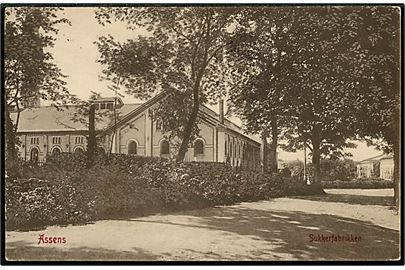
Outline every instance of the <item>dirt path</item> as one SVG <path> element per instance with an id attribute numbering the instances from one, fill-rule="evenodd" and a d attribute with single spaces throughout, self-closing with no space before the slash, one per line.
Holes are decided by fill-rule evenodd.
<path id="1" fill-rule="evenodd" d="M 6 256 L 13 260 L 235 260 L 353 260 L 357 259 L 370 260 L 395 259 L 399 253 L 399 218 L 390 208 L 392 197 L 392 190 L 327 190 L 328 195 L 316 197 L 291 197 L 251 203 L 242 203 L 237 205 L 174 213 L 170 215 L 159 215 L 123 220 L 112 220 L 100 221 L 82 226 L 50 227 L 42 231 L 18 232 L 7 232 L 6 245 Z M 327 236 L 332 235 L 358 237 L 358 242 L 322 242 L 310 241 L 321 235 Z M 43 233 L 47 236 L 66 237 L 67 244 L 38 244 L 38 237 Z"/>

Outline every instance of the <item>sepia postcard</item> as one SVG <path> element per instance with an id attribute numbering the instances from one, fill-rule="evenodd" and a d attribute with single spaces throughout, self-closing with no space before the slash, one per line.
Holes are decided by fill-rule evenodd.
<path id="1" fill-rule="evenodd" d="M 258 262 L 262 264 L 316 263 L 359 264 L 404 264 L 401 226 L 402 203 L 401 136 L 402 39 L 403 5 L 370 5 L 148 4 L 2 4 L 2 134 L 3 138 L 2 195 L 2 264 L 109 263 L 181 263 L 240 264 Z"/>

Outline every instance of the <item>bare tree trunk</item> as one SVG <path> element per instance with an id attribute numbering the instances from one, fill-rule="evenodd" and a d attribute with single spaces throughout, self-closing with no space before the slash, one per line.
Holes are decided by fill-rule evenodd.
<path id="1" fill-rule="evenodd" d="M 320 183 L 320 146 L 319 142 L 313 142 L 312 161 L 312 162 L 314 169 L 314 174 L 313 183 Z"/>
<path id="2" fill-rule="evenodd" d="M 177 155 L 176 160 L 177 162 L 181 162 L 184 160 L 186 152 L 187 152 L 189 143 L 190 140 L 193 127 L 196 122 L 198 114 L 199 108 L 199 89 L 200 83 L 202 76 L 202 72 L 201 72 L 195 83 L 194 87 L 193 88 L 193 106 L 192 111 L 188 120 L 185 127 L 183 135 L 182 142 Z"/>
<path id="3" fill-rule="evenodd" d="M 180 147 L 175 161 L 180 162 L 184 160 L 186 152 L 188 151 L 188 147 L 191 136 L 191 134 L 192 130 L 197 118 L 199 107 L 199 105 L 194 103 L 193 109 L 191 114 L 187 122 L 186 126 L 184 130 L 181 146 Z"/>
<path id="4" fill-rule="evenodd" d="M 90 167 L 93 163 L 96 149 L 96 144 L 95 125 L 95 105 L 93 104 L 90 105 L 89 120 L 89 134 L 87 151 L 88 159 L 88 163 Z"/>
<path id="5" fill-rule="evenodd" d="M 400 170 L 399 149 L 399 145 L 395 144 L 394 145 L 394 150 L 393 148 L 394 156 L 394 171 L 393 175 L 394 187 L 394 197 L 396 209 L 399 211 L 400 207 Z"/>
<path id="6" fill-rule="evenodd" d="M 320 152 L 320 140 L 319 133 L 315 130 L 313 135 L 312 142 L 312 162 L 314 169 L 314 177 L 312 182 L 311 185 L 313 188 L 313 192 L 319 193 L 321 194 L 325 194 L 321 185 L 321 180 L 320 175 L 321 177 L 320 161 L 321 157 Z"/>
<path id="7" fill-rule="evenodd" d="M 267 173 L 268 172 L 268 168 L 267 151 L 267 138 L 268 134 L 267 131 L 262 131 L 261 138 L 261 146 L 260 150 L 261 164 L 261 170 L 263 174 Z"/>
<path id="8" fill-rule="evenodd" d="M 113 132 L 111 138 L 110 148 L 108 152 L 108 155 L 109 157 L 112 152 L 114 140 L 114 138 L 116 135 L 117 118 L 116 111 L 117 101 L 117 97 L 115 97 L 114 106 L 114 116 L 113 114 L 114 120 L 114 125 Z"/>
<path id="9" fill-rule="evenodd" d="M 400 208 L 400 149 L 399 151 L 400 144 L 400 140 L 399 142 L 400 136 L 399 124 L 400 118 L 399 119 L 400 111 L 399 107 L 395 109 L 395 110 L 393 122 L 394 142 L 393 140 L 394 168 L 393 176 L 394 186 L 394 197 L 395 205 L 398 212 Z"/>
<path id="10" fill-rule="evenodd" d="M 312 136 L 311 140 L 312 146 L 312 163 L 314 170 L 313 180 L 311 184 L 319 183 L 319 185 L 321 181 L 320 178 L 320 142 L 321 140 L 318 127 L 316 126 L 315 126 L 312 131 Z"/>
<path id="11" fill-rule="evenodd" d="M 6 123 L 5 127 L 6 143 L 6 168 L 8 168 L 8 175 L 14 176 L 16 172 L 17 159 L 16 144 L 16 140 L 15 136 L 13 123 L 10 114 L 10 109 L 8 105 L 6 103 L 6 112 L 5 119 Z"/>
<path id="12" fill-rule="evenodd" d="M 273 119 L 271 123 L 271 139 L 272 139 L 270 147 L 270 171 L 276 173 L 278 172 L 277 151 L 278 143 L 278 129 L 277 124 L 275 119 Z"/>
<path id="13" fill-rule="evenodd" d="M 192 74 L 192 79 L 194 79 L 193 92 L 193 106 L 192 111 L 188 120 L 185 127 L 181 144 L 176 158 L 176 162 L 182 162 L 188 149 L 189 142 L 191 137 L 192 129 L 196 122 L 198 114 L 200 103 L 199 97 L 200 85 L 202 79 L 206 68 L 209 62 L 211 57 L 209 59 L 208 55 L 211 43 L 211 13 L 206 14 L 206 19 L 204 23 L 205 42 L 203 47 L 204 55 L 202 61 L 202 63 L 197 70 L 196 68 L 196 64 L 193 58 L 191 66 Z M 198 46 L 195 47 L 197 53 Z M 195 71 L 198 70 L 198 72 Z"/>
<path id="14" fill-rule="evenodd" d="M 18 103 L 19 102 L 16 102 L 16 106 L 17 112 L 16 122 L 14 128 L 14 132 L 15 134 L 17 133 L 20 117 L 20 109 Z"/>

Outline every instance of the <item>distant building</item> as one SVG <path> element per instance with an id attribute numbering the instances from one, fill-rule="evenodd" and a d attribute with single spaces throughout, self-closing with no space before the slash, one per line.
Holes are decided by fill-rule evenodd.
<path id="1" fill-rule="evenodd" d="M 388 180 L 393 179 L 393 172 L 394 164 L 392 155 L 383 154 L 377 156 L 366 159 L 358 162 L 357 167 L 357 178 L 370 178 L 374 177 Z"/>
<path id="2" fill-rule="evenodd" d="M 172 143 L 167 140 L 162 132 L 162 121 L 154 121 L 150 116 L 151 110 L 162 97 L 162 95 L 158 95 L 144 103 L 136 104 L 124 104 L 121 99 L 109 98 L 100 98 L 94 101 L 97 111 L 105 112 L 101 118 L 97 117 L 96 128 L 97 132 L 98 146 L 105 152 L 131 154 L 145 156 L 173 157 L 176 153 Z M 21 142 L 19 153 L 24 160 L 43 162 L 48 155 L 63 152 L 72 152 L 85 151 L 87 147 L 87 139 L 88 129 L 86 125 L 79 121 L 73 121 L 81 114 L 76 106 L 70 106 L 60 111 L 53 107 L 38 107 L 21 110 L 20 115 L 17 136 Z M 224 117 L 223 110 L 223 104 L 220 103 L 220 113 L 218 114 L 205 106 L 201 106 L 198 116 L 200 133 L 198 138 L 192 142 L 186 154 L 185 161 L 225 162 L 231 165 L 251 169 L 260 169 L 260 143 L 253 138 L 244 134 L 241 128 Z M 10 114 L 15 124 L 17 112 Z M 114 121 L 114 110 L 118 116 Z"/>
<path id="3" fill-rule="evenodd" d="M 393 179 L 394 163 L 393 155 L 388 155 L 380 159 L 380 178 L 388 180 Z"/>

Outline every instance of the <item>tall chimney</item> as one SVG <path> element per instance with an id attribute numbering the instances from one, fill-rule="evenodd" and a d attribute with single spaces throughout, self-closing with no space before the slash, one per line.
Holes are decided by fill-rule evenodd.
<path id="1" fill-rule="evenodd" d="M 219 120 L 221 124 L 224 124 L 224 102 L 222 98 L 219 102 Z"/>

